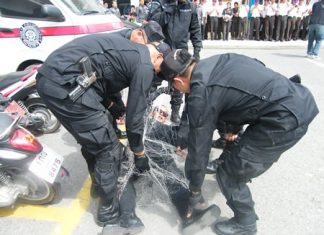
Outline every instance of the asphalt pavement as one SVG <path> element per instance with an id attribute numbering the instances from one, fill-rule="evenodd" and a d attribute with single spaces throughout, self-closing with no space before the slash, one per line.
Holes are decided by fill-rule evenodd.
<path id="1" fill-rule="evenodd" d="M 323 156 L 324 146 L 323 142 L 324 118 L 321 112 L 310 126 L 307 134 L 298 144 L 283 154 L 279 161 L 273 165 L 271 169 L 256 179 L 249 184 L 255 203 L 255 208 L 259 217 L 258 230 L 258 235 L 324 235 L 324 160 Z M 0 209 L 0 234 L 7 235 L 23 234 L 28 235 L 101 235 L 101 228 L 96 225 L 94 221 L 97 205 L 97 200 L 91 199 L 89 195 L 90 182 L 85 163 L 80 153 L 80 148 L 71 135 L 62 128 L 58 133 L 46 135 L 39 137 L 40 141 L 63 155 L 65 159 L 64 165 L 71 172 L 71 178 L 62 185 L 62 199 L 49 206 L 40 206 L 18 205 L 14 208 Z M 311 90 L 321 111 L 324 107 L 323 89 L 324 85 L 324 51 L 322 47 L 321 53 L 323 57 L 316 60 L 305 58 L 307 42 L 303 41 L 279 42 L 247 41 L 203 41 L 204 47 L 200 58 L 208 57 L 217 53 L 234 52 L 257 58 L 262 61 L 269 67 L 287 76 L 291 76 L 297 73 L 301 75 L 303 84 Z M 144 179 L 137 184 L 137 213 L 145 225 L 145 229 L 140 235 L 181 235 L 181 222 L 174 208 L 167 198 L 156 185 L 151 184 L 149 180 Z M 228 207 L 213 176 L 207 175 L 203 187 L 203 193 L 208 202 L 220 206 L 222 219 L 232 217 L 232 212 Z M 210 235 L 215 234 L 210 226 L 202 230 L 195 235 Z M 163 95 L 155 101 L 168 105 L 170 97 Z M 219 156 L 220 150 L 213 149 L 211 153 L 211 159 Z"/>

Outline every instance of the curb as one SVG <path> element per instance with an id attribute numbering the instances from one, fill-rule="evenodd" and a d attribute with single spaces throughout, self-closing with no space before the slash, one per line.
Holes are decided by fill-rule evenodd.
<path id="1" fill-rule="evenodd" d="M 292 49 L 305 49 L 306 51 L 307 45 L 307 41 L 300 41 L 302 40 L 294 41 L 283 41 L 285 42 L 275 41 L 270 42 L 268 41 L 240 41 L 236 40 L 230 41 L 222 41 L 218 40 L 216 41 L 204 40 L 203 43 L 203 48 L 206 49 L 269 49 L 273 50 Z M 189 48 L 193 48 L 190 42 L 189 43 Z"/>

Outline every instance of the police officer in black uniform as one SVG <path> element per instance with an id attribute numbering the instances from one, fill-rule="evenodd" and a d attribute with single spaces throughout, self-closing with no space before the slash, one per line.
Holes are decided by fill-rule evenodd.
<path id="1" fill-rule="evenodd" d="M 165 42 L 170 45 L 171 49 L 188 49 L 188 41 L 190 37 L 194 50 L 194 56 L 198 61 L 200 57 L 200 53 L 202 46 L 202 42 L 201 29 L 200 24 L 198 18 L 197 9 L 195 5 L 189 0 L 168 0 L 164 1 L 157 0 L 153 0 L 148 19 L 156 21 L 161 25 L 163 32 L 166 38 Z M 182 104 L 183 94 L 178 91 L 174 91 L 171 96 L 171 102 L 170 102 L 172 111 L 171 116 L 171 120 L 178 125 L 180 121 L 179 110 Z"/>
<path id="2" fill-rule="evenodd" d="M 193 198 L 199 198 L 203 201 L 201 191 L 212 142 L 213 133 L 220 121 L 236 126 L 248 125 L 241 137 L 239 142 L 233 146 L 217 169 L 216 177 L 222 192 L 227 199 L 227 203 L 234 213 L 234 217 L 228 220 L 216 223 L 215 228 L 216 233 L 221 235 L 244 234 L 255 234 L 257 230 L 256 224 L 257 216 L 255 212 L 251 193 L 247 185 L 250 180 L 260 175 L 270 168 L 279 158 L 281 154 L 296 144 L 306 132 L 309 124 L 319 112 L 311 92 L 305 87 L 298 83 L 293 82 L 282 75 L 268 68 L 258 60 L 236 54 L 225 54 L 213 56 L 195 63 L 190 54 L 184 50 L 174 50 L 167 56 L 161 66 L 162 72 L 168 72 L 165 77 L 173 78 L 173 86 L 183 92 L 189 93 L 188 100 L 188 112 L 190 127 L 188 145 L 188 154 L 185 166 L 186 175 L 189 180 Z"/>
<path id="3" fill-rule="evenodd" d="M 128 39 L 133 42 L 141 44 L 145 44 L 155 42 L 161 42 L 165 38 L 163 34 L 162 29 L 158 23 L 154 21 L 150 21 L 139 27 L 138 25 L 132 24 L 128 25 L 128 28 L 125 28 L 117 32 L 112 33 L 112 35 L 116 34 Z M 125 115 L 126 108 L 122 99 L 122 94 L 119 92 L 113 94 L 109 94 L 107 101 L 107 108 L 112 117 L 111 121 L 114 128 L 116 132 L 118 138 L 123 138 L 127 137 L 125 133 L 118 129 L 116 120 Z M 86 158 L 89 169 L 90 174 L 92 179 L 94 170 L 94 157 L 87 154 L 83 154 Z M 97 188 L 95 182 L 92 180 L 91 191 L 91 196 L 95 198 L 97 197 Z M 169 46 L 164 43 L 159 43 L 158 47 L 162 51 L 166 52 L 170 51 Z"/>
<path id="4" fill-rule="evenodd" d="M 136 24 L 126 21 L 127 27 L 117 32 L 113 33 L 114 34 L 120 35 L 136 43 L 145 44 L 153 42 L 159 42 L 165 39 L 162 30 L 161 26 L 155 21 L 151 21 L 147 22 L 140 27 Z M 122 100 L 120 92 L 109 95 L 109 99 L 107 102 L 108 109 L 113 118 L 112 123 L 115 130 L 118 138 L 124 138 L 126 137 L 125 133 L 118 128 L 116 120 L 123 116 L 125 113 L 125 106 Z M 95 194 L 93 185 L 92 183 L 91 191 L 93 196 Z"/>
<path id="5" fill-rule="evenodd" d="M 37 77 L 37 90 L 46 104 L 65 127 L 74 137 L 81 146 L 82 154 L 95 158 L 93 169 L 95 182 L 99 185 L 100 203 L 97 216 L 97 223 L 101 226 L 118 223 L 119 215 L 119 206 L 116 194 L 116 189 L 119 163 L 123 148 L 119 142 L 106 113 L 107 98 L 110 94 L 114 94 L 129 86 L 128 105 L 126 111 L 126 129 L 130 147 L 135 155 L 135 165 L 139 171 L 149 170 L 148 160 L 145 155 L 142 141 L 144 124 L 143 118 L 146 108 L 146 97 L 148 93 L 155 73 L 160 72 L 160 65 L 163 60 L 163 54 L 157 50 L 158 44 L 141 45 L 133 43 L 119 35 L 107 34 L 96 34 L 75 39 L 53 52 L 47 59 L 39 70 Z M 91 68 L 95 73 L 96 79 L 76 100 L 72 100 L 71 92 L 80 86 L 77 79 L 84 73 L 80 67 L 80 60 L 86 57 L 91 61 Z"/>

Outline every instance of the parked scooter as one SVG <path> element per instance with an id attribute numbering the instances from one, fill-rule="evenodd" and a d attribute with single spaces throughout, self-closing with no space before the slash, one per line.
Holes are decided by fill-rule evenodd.
<path id="1" fill-rule="evenodd" d="M 29 67 L 23 71 L 14 72 L 4 75 L 0 76 L 0 95 L 10 99 L 10 101 L 14 101 L 23 109 L 30 120 L 28 129 L 34 133 L 52 133 L 56 131 L 60 128 L 61 124 L 47 107 L 38 94 L 36 88 L 36 80 L 35 78 L 37 73 L 38 65 L 34 65 Z"/>
<path id="2" fill-rule="evenodd" d="M 5 207 L 14 206 L 16 201 L 31 204 L 46 204 L 51 202 L 59 195 L 60 183 L 63 178 L 69 175 L 68 171 L 62 166 L 63 157 L 56 153 L 48 147 L 44 146 L 28 131 L 19 125 L 20 116 L 16 113 L 9 113 L 1 112 L 0 115 L 0 207 Z"/>

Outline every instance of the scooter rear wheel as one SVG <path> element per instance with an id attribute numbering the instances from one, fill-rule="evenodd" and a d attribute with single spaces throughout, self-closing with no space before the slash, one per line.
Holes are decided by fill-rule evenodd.
<path id="1" fill-rule="evenodd" d="M 38 205 L 51 203 L 57 196 L 59 194 L 60 184 L 54 184 L 52 185 L 30 172 L 28 171 L 22 170 L 15 168 L 10 169 L 6 169 L 7 174 L 9 174 L 11 178 L 13 184 L 17 187 L 23 187 L 23 188 L 27 187 L 27 193 L 22 194 L 18 195 L 18 201 L 22 203 Z"/>
<path id="2" fill-rule="evenodd" d="M 58 192 L 57 191 L 57 187 L 55 184 L 53 185 L 41 179 L 30 172 L 27 172 L 22 183 L 28 185 L 28 193 L 24 195 L 19 195 L 18 200 L 19 202 L 29 204 L 37 205 L 48 204 L 52 202 L 55 198 L 55 196 Z"/>
<path id="3" fill-rule="evenodd" d="M 38 115 L 42 118 L 43 118 L 45 123 L 44 123 L 43 127 L 40 128 L 40 131 L 45 134 L 57 132 L 56 131 L 60 128 L 61 124 L 54 115 L 46 106 L 44 102 L 43 102 L 41 98 L 33 98 L 28 100 L 24 103 L 29 112 Z"/>

